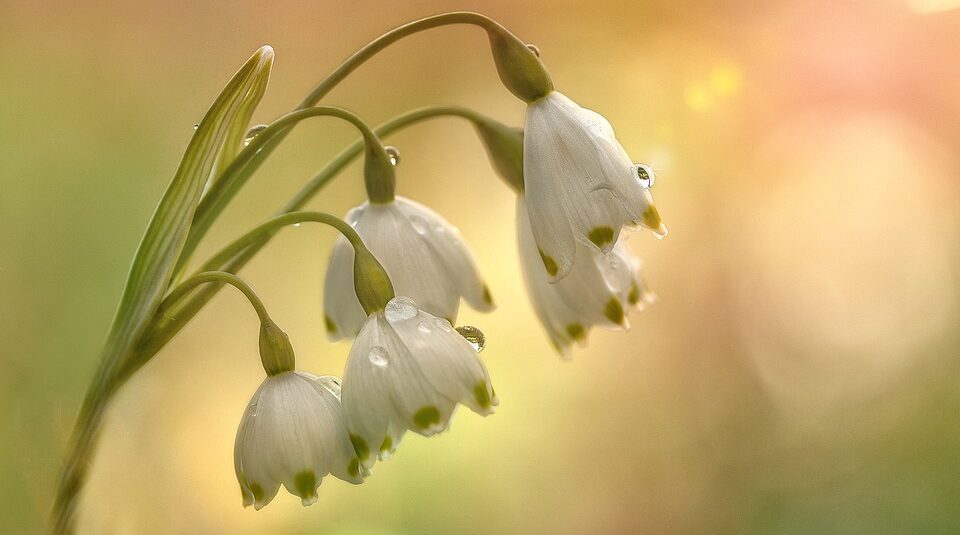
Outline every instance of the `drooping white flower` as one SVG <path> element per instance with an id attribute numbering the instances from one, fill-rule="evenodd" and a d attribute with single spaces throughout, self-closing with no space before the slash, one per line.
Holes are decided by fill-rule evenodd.
<path id="1" fill-rule="evenodd" d="M 566 277 L 551 284 L 537 249 L 525 203 L 521 194 L 517 204 L 517 219 L 521 269 L 529 295 L 536 313 L 557 350 L 564 356 L 568 355 L 570 346 L 574 341 L 584 346 L 590 328 L 597 325 L 615 329 L 624 329 L 628 327 L 626 311 L 632 308 L 640 310 L 655 299 L 653 293 L 649 291 L 639 273 L 640 261 L 629 250 L 621 237 L 608 254 L 581 243 L 576 244 L 574 261 Z"/>
<path id="2" fill-rule="evenodd" d="M 352 441 L 363 466 L 369 469 L 379 456 L 382 460 L 394 451 L 406 430 L 427 436 L 446 430 L 458 402 L 479 414 L 484 415 L 492 414 L 498 402 L 488 374 L 475 349 L 445 319 L 436 317 L 422 310 L 408 297 L 394 297 L 383 311 L 370 315 L 353 344 L 346 363 L 343 386 L 343 402 Z"/>
<path id="3" fill-rule="evenodd" d="M 303 372 L 287 371 L 266 378 L 254 395 L 241 420 L 236 437 L 234 457 L 236 474 L 241 488 L 244 506 L 253 505 L 258 510 L 267 505 L 276 495 L 281 484 L 291 493 L 300 497 L 304 506 L 314 504 L 318 499 L 316 490 L 327 473 L 356 485 L 362 482 L 359 462 L 350 441 L 341 403 L 339 378 L 328 376 L 317 377 Z"/>
<path id="4" fill-rule="evenodd" d="M 431 209 L 398 195 L 393 202 L 381 204 L 366 203 L 350 211 L 344 219 L 354 227 L 364 243 L 385 268 L 391 279 L 396 293 L 413 298 L 423 310 L 452 322 L 456 319 L 461 297 L 477 310 L 486 312 L 493 309 L 492 296 L 480 275 L 469 249 L 456 228 Z M 325 319 L 328 335 L 334 340 L 357 335 L 367 318 L 354 292 L 353 249 L 345 239 L 340 238 L 334 248 L 327 271 L 324 294 Z"/>
<path id="5" fill-rule="evenodd" d="M 524 140 L 524 184 L 533 234 L 540 255 L 551 281 L 564 278 L 577 258 L 577 244 L 592 244 L 607 253 L 613 248 L 624 225 L 643 225 L 662 237 L 667 232 L 654 205 L 649 191 L 654 179 L 653 171 L 646 165 L 634 165 L 616 138 L 610 124 L 603 116 L 579 106 L 561 93 L 555 91 L 529 104 L 526 117 Z"/>

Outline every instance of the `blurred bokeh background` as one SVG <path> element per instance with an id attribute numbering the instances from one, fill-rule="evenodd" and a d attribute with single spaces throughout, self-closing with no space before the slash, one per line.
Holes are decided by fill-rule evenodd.
<path id="1" fill-rule="evenodd" d="M 610 118 L 630 155 L 660 170 L 654 193 L 670 234 L 663 242 L 639 232 L 629 240 L 661 301 L 633 320 L 630 333 L 593 332 L 589 346 L 564 363 L 554 355 L 527 302 L 518 272 L 512 193 L 495 176 L 473 131 L 459 119 L 434 120 L 389 138 L 401 151 L 400 192 L 442 211 L 468 238 L 499 306 L 487 316 L 464 309 L 459 323 L 479 325 L 489 337 L 484 356 L 502 402 L 497 414 L 485 419 L 463 410 L 449 433 L 432 439 L 412 437 L 359 488 L 328 478 L 318 504 L 306 509 L 285 492 L 261 512 L 242 508 L 232 465 L 233 440 L 240 414 L 262 377 L 256 350 L 257 320 L 235 292 L 223 292 L 123 390 L 112 407 L 84 501 L 81 524 L 84 533 L 951 533 L 960 531 L 960 332 L 958 325 L 960 257 L 960 3 L 954 0 L 588 1 L 127 2 L 37 2 L 2 0 L 0 21 L 0 532 L 42 532 L 70 427 L 95 364 L 137 242 L 200 117 L 228 78 L 259 45 L 271 44 L 278 53 L 270 88 L 254 120 L 265 123 L 291 108 L 314 83 L 367 40 L 406 20 L 455 8 L 484 11 L 539 48 L 559 90 Z M 326 98 L 376 124 L 407 109 L 430 104 L 466 104 L 510 124 L 521 124 L 524 106 L 499 85 L 482 33 L 470 27 L 446 27 L 408 38 L 377 56 Z M 334 236 L 316 225 L 285 231 L 243 271 L 297 347 L 302 369 L 339 375 L 349 346 L 325 341 L 320 307 L 323 270 Z M 338 121 L 315 120 L 301 125 L 243 191 L 208 237 L 200 258 L 265 218 L 356 134 Z M 362 200 L 360 169 L 354 164 L 310 206 L 342 214 Z"/>

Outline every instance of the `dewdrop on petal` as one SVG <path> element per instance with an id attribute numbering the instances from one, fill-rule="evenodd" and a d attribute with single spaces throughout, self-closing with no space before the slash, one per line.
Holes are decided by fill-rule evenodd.
<path id="1" fill-rule="evenodd" d="M 492 414 L 498 402 L 487 371 L 473 346 L 443 318 L 438 318 L 420 309 L 412 299 L 399 296 L 390 300 L 384 309 L 370 315 L 353 344 L 347 360 L 343 383 L 343 403 L 354 448 L 364 468 L 371 468 L 379 455 L 382 460 L 393 453 L 406 431 L 412 431 L 427 437 L 446 430 L 459 403 L 482 415 Z"/>

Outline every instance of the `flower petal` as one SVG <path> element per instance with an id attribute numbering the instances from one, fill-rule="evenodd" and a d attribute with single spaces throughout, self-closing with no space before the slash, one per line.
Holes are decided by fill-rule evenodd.
<path id="1" fill-rule="evenodd" d="M 323 422 L 327 430 L 321 434 L 320 439 L 324 455 L 329 461 L 329 473 L 340 479 L 355 484 L 359 484 L 363 482 L 359 467 L 359 461 L 349 437 L 345 414 L 340 399 L 340 383 L 335 377 L 329 376 L 317 377 L 301 372 L 296 373 L 308 380 L 318 393 L 318 399 L 322 406 L 322 413 L 329 415 L 327 421 Z"/>
<path id="2" fill-rule="evenodd" d="M 363 467 L 369 469 L 376 461 L 377 445 L 382 444 L 387 435 L 389 419 L 393 412 L 393 406 L 390 394 L 391 383 L 388 375 L 389 371 L 381 366 L 372 364 L 369 357 L 372 349 L 380 344 L 378 315 L 372 315 L 367 320 L 352 346 L 346 362 L 342 391 L 342 399 L 349 430 L 349 434 L 357 455 Z"/>
<path id="3" fill-rule="evenodd" d="M 351 472 L 350 467 L 355 455 L 348 439 L 343 409 L 336 394 L 326 380 L 301 372 L 286 372 L 268 377 L 254 396 L 241 421 L 235 447 L 235 465 L 246 504 L 253 503 L 257 509 L 262 508 L 275 496 L 281 484 L 291 493 L 301 497 L 304 505 L 310 505 L 317 500 L 317 488 L 328 472 L 353 483 L 363 482 L 358 470 Z"/>
<path id="4" fill-rule="evenodd" d="M 417 231 L 414 224 L 402 212 L 396 202 L 383 205 L 368 205 L 356 228 L 366 245 L 386 269 L 391 278 L 396 294 L 410 296 L 425 310 L 442 317 L 456 318 L 460 300 L 460 291 L 456 281 L 447 276 L 445 268 L 437 262 L 433 252 Z"/>
<path id="5" fill-rule="evenodd" d="M 378 315 L 382 346 L 387 352 L 387 365 L 390 369 L 391 392 L 394 408 L 394 418 L 409 430 L 425 436 L 429 436 L 445 430 L 456 405 L 456 398 L 447 398 L 434 388 L 420 367 L 412 352 L 413 348 L 408 347 L 396 330 L 398 324 L 405 324 L 406 329 L 417 327 L 419 315 L 392 323 L 382 315 Z"/>
<path id="6" fill-rule="evenodd" d="M 576 260 L 575 243 L 584 243 L 609 253 L 619 239 L 621 228 L 625 225 L 645 225 L 661 236 L 666 233 L 648 190 L 634 174 L 634 166 L 615 136 L 609 122 L 599 114 L 581 107 L 562 94 L 554 92 L 528 106 L 524 142 L 524 167 L 526 194 L 533 235 L 552 281 L 563 278 Z"/>
<path id="7" fill-rule="evenodd" d="M 443 319 L 435 318 L 422 311 L 416 316 L 416 322 L 399 322 L 394 325 L 397 334 L 412 356 L 423 376 L 435 390 L 449 400 L 463 403 L 479 414 L 486 415 L 493 413 L 493 408 L 497 403 L 488 373 L 473 347 Z"/>
<path id="8" fill-rule="evenodd" d="M 489 291 L 483 280 L 475 261 L 467 245 L 460 235 L 458 230 L 437 213 L 429 208 L 406 198 L 397 197 L 395 201 L 398 207 L 411 223 L 415 230 L 433 253 L 435 260 L 446 269 L 447 275 L 454 283 L 459 292 L 474 309 L 484 312 L 494 309 L 493 301 Z"/>
<path id="9" fill-rule="evenodd" d="M 551 284 L 540 266 L 524 200 L 518 198 L 517 209 L 518 241 L 520 251 L 521 269 L 533 307 L 561 356 L 568 356 L 568 346 L 574 342 L 585 345 L 590 328 L 598 324 L 615 329 L 628 329 L 626 310 L 641 301 L 645 289 L 638 285 L 639 260 L 632 255 L 621 238 L 609 253 L 604 254 L 594 248 L 581 244 L 577 245 L 575 262 L 566 278 Z"/>
<path id="10" fill-rule="evenodd" d="M 328 338 L 333 341 L 348 337 L 355 337 L 366 319 L 366 315 L 356 296 L 354 285 L 354 276 L 353 272 L 354 252 L 352 247 L 346 239 L 340 237 L 335 243 L 327 269 L 324 287 L 324 305 L 325 321 Z"/>

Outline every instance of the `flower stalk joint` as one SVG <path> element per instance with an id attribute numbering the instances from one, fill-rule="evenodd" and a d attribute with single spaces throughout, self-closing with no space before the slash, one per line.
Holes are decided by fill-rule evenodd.
<path id="1" fill-rule="evenodd" d="M 533 102 L 552 92 L 554 88 L 552 80 L 537 54 L 518 38 L 507 30 L 498 24 L 492 24 L 487 30 L 493 58 L 500 78 L 506 88 L 517 97 L 528 103 Z"/>
<path id="2" fill-rule="evenodd" d="M 384 309 L 386 305 L 395 295 L 392 283 L 386 271 L 377 259 L 365 246 L 354 244 L 355 251 L 354 260 L 354 287 L 358 300 L 366 313 L 370 315 Z"/>
<path id="3" fill-rule="evenodd" d="M 524 133 L 522 128 L 511 127 L 497 121 L 484 117 L 479 117 L 471 121 L 482 141 L 489 157 L 497 173 L 515 192 L 520 193 L 524 192 L 523 155 L 523 145 Z"/>
<path id="4" fill-rule="evenodd" d="M 259 341 L 259 346 L 262 365 L 268 376 L 274 376 L 295 369 L 295 354 L 291 343 L 287 334 L 274 323 L 271 319 L 267 318 L 261 322 Z"/>

